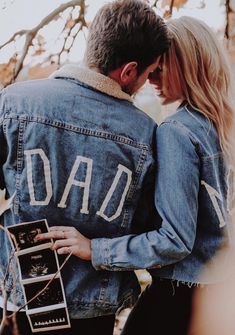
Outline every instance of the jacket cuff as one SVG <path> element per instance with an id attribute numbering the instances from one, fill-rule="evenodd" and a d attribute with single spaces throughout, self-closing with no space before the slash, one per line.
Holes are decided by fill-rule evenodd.
<path id="1" fill-rule="evenodd" d="M 110 250 L 108 241 L 110 240 L 103 238 L 98 238 L 96 239 L 92 239 L 91 242 L 91 252 L 92 250 L 91 260 L 93 267 L 97 270 L 109 270 L 110 268 Z"/>

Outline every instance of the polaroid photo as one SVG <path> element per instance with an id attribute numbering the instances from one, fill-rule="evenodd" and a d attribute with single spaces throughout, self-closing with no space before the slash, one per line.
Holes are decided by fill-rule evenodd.
<path id="1" fill-rule="evenodd" d="M 38 241 L 36 240 L 36 236 L 40 233 L 45 233 L 49 231 L 49 230 L 46 218 L 41 220 L 33 221 L 21 223 L 11 226 L 7 227 L 9 235 L 10 236 L 13 247 L 18 253 L 19 254 L 28 253 L 33 248 L 37 247 L 42 249 L 43 248 L 50 247 L 53 243 L 52 239 L 48 240 Z"/>
<path id="2" fill-rule="evenodd" d="M 25 294 L 25 300 L 30 303 L 28 303 L 27 308 L 27 310 L 32 309 L 44 308 L 50 306 L 52 310 L 53 309 L 53 305 L 58 305 L 64 303 L 65 303 L 65 297 L 64 290 L 60 276 L 59 278 L 55 277 L 52 281 L 48 287 L 44 290 L 45 286 L 48 284 L 49 280 L 31 281 L 33 282 L 26 283 L 28 284 L 23 283 L 23 286 Z M 44 291 L 33 300 L 34 301 L 29 302 L 30 300 L 38 294 L 42 290 Z"/>
<path id="3" fill-rule="evenodd" d="M 54 330 L 66 328 L 70 328 L 71 327 L 67 308 L 58 308 L 60 309 L 56 309 L 39 313 L 32 314 L 27 313 L 27 315 L 31 328 L 32 332 L 40 332 Z"/>
<path id="4" fill-rule="evenodd" d="M 58 265 L 56 256 L 55 251 L 54 251 L 50 249 L 42 249 L 40 250 L 36 250 L 36 251 L 25 254 L 19 255 L 18 257 L 18 261 L 20 269 L 21 276 L 21 280 L 32 279 L 39 277 L 43 277 L 54 274 L 58 271 Z"/>

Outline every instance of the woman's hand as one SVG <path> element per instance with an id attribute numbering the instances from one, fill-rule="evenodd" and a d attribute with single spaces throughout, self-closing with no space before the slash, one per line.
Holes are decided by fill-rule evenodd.
<path id="1" fill-rule="evenodd" d="M 36 238 L 38 241 L 43 240 L 51 239 L 51 238 L 56 240 L 52 247 L 53 250 L 57 250 L 57 254 L 68 254 L 72 252 L 72 254 L 84 260 L 91 260 L 91 240 L 82 235 L 80 232 L 73 227 L 63 226 L 55 226 L 51 227 L 49 233 L 38 234 Z"/>

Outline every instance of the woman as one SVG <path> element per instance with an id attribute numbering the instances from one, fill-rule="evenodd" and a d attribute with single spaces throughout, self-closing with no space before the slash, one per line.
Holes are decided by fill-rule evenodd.
<path id="1" fill-rule="evenodd" d="M 150 270 L 152 277 L 152 284 L 143 292 L 128 319 L 122 333 L 123 335 L 142 334 L 182 335 L 187 334 L 191 315 L 191 304 L 194 290 L 197 285 L 200 290 L 206 290 L 207 285 L 223 280 L 222 272 L 215 274 L 214 269 L 213 258 L 217 250 L 223 245 L 228 245 L 228 214 L 226 198 L 228 193 L 227 177 L 231 160 L 231 140 L 234 108 L 232 104 L 230 92 L 231 86 L 230 71 L 226 57 L 215 35 L 205 23 L 191 17 L 183 17 L 174 20 L 170 20 L 167 24 L 172 36 L 172 44 L 167 54 L 164 55 L 161 66 L 150 76 L 149 80 L 156 88 L 165 104 L 178 101 L 180 105 L 175 114 L 163 121 L 157 131 L 157 174 L 155 203 L 162 220 L 162 225 L 159 233 L 163 236 L 159 240 L 165 247 L 165 251 L 156 245 L 156 254 L 161 251 L 161 269 Z M 212 265 L 205 269 L 205 265 L 212 259 Z M 223 262 L 227 261 L 225 252 Z M 204 274 L 200 276 L 202 269 Z"/>

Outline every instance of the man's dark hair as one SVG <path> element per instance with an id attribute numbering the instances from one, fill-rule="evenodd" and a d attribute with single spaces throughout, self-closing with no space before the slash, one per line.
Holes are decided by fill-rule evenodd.
<path id="1" fill-rule="evenodd" d="M 170 39 L 165 22 L 162 18 L 155 14 L 154 10 L 145 2 L 140 0 L 117 0 L 103 6 L 97 13 L 89 28 L 86 53 L 85 58 L 88 67 L 93 68 L 98 68 L 104 75 L 108 75 L 109 72 L 118 68 L 124 64 L 135 60 L 138 64 L 138 74 L 140 74 L 151 64 L 155 61 L 158 56 L 163 54 L 169 47 L 170 43 Z"/>

